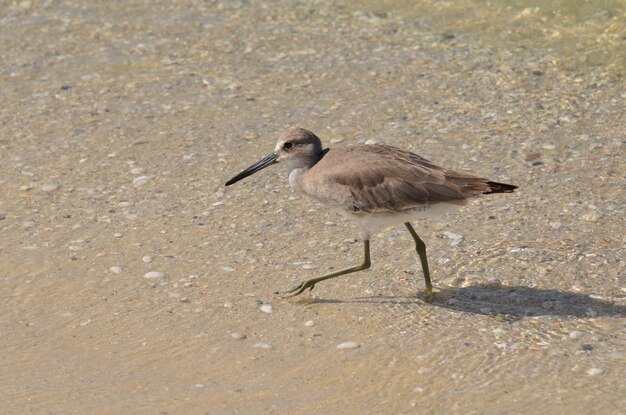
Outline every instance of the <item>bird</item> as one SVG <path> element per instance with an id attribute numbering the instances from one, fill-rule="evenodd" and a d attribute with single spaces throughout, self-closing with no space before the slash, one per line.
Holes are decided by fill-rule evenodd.
<path id="1" fill-rule="evenodd" d="M 275 164 L 287 165 L 289 186 L 297 192 L 302 193 L 336 210 L 347 218 L 355 221 L 361 232 L 364 256 L 361 264 L 300 282 L 284 291 L 275 292 L 285 297 L 297 296 L 322 281 L 370 268 L 370 239 L 379 230 L 395 225 L 404 224 L 414 240 L 416 251 L 420 260 L 425 281 L 426 301 L 433 299 L 433 290 L 426 251 L 426 246 L 413 227 L 411 221 L 432 216 L 439 213 L 457 209 L 466 204 L 470 198 L 495 193 L 512 193 L 518 186 L 493 181 L 443 168 L 414 153 L 387 144 L 357 145 L 334 148 L 323 148 L 320 138 L 309 130 L 299 127 L 293 127 L 280 134 L 274 150 L 227 181 L 224 186 L 229 186 L 259 171 Z"/>

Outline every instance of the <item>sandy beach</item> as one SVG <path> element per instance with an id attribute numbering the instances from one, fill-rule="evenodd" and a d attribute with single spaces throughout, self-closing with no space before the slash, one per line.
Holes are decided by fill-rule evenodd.
<path id="1" fill-rule="evenodd" d="M 574 2 L 390 1 L 199 1 L 107 2 L 26 0 L 0 4 L 0 328 L 0 414 L 618 414 L 626 405 L 626 276 L 624 258 L 626 13 L 623 1 Z M 386 229 L 371 239 L 372 269 L 318 284 L 314 290 L 284 301 L 273 294 L 299 281 L 361 262 L 362 249 L 356 226 L 320 204 L 291 190 L 283 166 L 273 166 L 227 189 L 223 182 L 272 150 L 279 133 L 294 125 L 314 131 L 328 147 L 380 142 L 408 149 L 442 166 L 519 186 L 515 193 L 478 198 L 459 211 L 413 224 L 427 245 L 436 297 L 425 303 L 422 272 L 410 234 L 402 227 Z"/>

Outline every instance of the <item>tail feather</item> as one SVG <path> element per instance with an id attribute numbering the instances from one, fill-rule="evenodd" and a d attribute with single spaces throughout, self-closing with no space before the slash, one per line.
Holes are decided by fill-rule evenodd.
<path id="1" fill-rule="evenodd" d="M 486 184 L 489 186 L 489 190 L 483 193 L 485 194 L 500 193 L 512 193 L 516 188 L 517 190 L 518 186 L 496 182 L 490 181 L 489 180 Z"/>

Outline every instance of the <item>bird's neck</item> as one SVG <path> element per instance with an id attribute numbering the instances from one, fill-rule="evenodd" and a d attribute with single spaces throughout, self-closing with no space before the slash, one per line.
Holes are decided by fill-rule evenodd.
<path id="1" fill-rule="evenodd" d="M 288 172 L 289 181 L 290 185 L 293 189 L 297 191 L 301 188 L 303 179 L 305 174 L 322 158 L 325 153 L 323 151 L 320 155 L 308 158 L 301 158 L 289 165 Z"/>
<path id="2" fill-rule="evenodd" d="M 309 168 L 300 167 L 296 167 L 289 170 L 289 183 L 292 188 L 297 191 L 301 191 L 300 190 L 302 186 L 302 182 L 304 175 Z"/>

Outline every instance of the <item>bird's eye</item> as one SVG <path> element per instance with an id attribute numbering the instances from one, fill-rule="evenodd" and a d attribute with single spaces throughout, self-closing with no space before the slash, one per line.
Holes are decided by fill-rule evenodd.
<path id="1" fill-rule="evenodd" d="M 290 142 L 286 142 L 283 144 L 283 148 L 286 150 L 288 150 L 292 148 L 293 146 L 294 145 Z"/>

